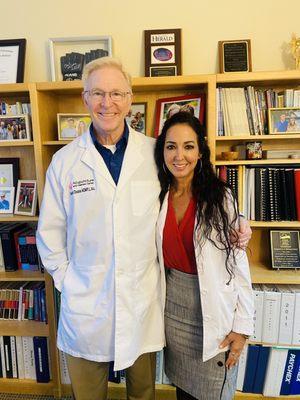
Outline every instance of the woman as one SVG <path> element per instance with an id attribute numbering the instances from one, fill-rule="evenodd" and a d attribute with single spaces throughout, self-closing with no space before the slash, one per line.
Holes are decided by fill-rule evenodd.
<path id="1" fill-rule="evenodd" d="M 252 333 L 253 319 L 253 301 L 248 262 L 245 252 L 232 243 L 232 236 L 237 237 L 235 228 L 238 224 L 237 206 L 227 185 L 217 178 L 210 162 L 210 151 L 205 141 L 203 129 L 198 119 L 186 112 L 179 112 L 166 121 L 156 144 L 155 155 L 161 187 L 160 198 L 162 205 L 157 228 L 157 240 L 160 262 L 164 262 L 166 268 L 167 290 L 165 313 L 166 347 L 165 352 L 165 369 L 167 375 L 177 388 L 177 399 L 218 399 L 227 400 L 233 398 L 236 386 L 237 362 L 246 340 Z"/>

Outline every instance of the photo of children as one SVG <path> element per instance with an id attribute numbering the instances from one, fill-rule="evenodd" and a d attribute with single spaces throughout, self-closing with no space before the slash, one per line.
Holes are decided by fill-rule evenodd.
<path id="1" fill-rule="evenodd" d="M 147 103 L 132 103 L 131 108 L 126 118 L 126 120 L 129 126 L 135 130 L 144 134 L 146 134 L 146 113 Z"/>

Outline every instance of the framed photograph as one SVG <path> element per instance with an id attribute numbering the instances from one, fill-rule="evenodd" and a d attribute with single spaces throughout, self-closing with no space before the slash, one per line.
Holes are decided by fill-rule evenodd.
<path id="1" fill-rule="evenodd" d="M 13 213 L 14 205 L 14 198 L 15 188 L 13 187 L 0 187 L 0 213 Z"/>
<path id="2" fill-rule="evenodd" d="M 272 268 L 277 269 L 300 268 L 300 252 L 299 231 L 279 230 L 271 230 L 270 233 L 271 255 L 272 264 Z"/>
<path id="3" fill-rule="evenodd" d="M 179 111 L 187 111 L 199 119 L 202 124 L 204 124 L 205 112 L 205 94 L 196 94 L 194 95 L 189 95 L 167 98 L 158 99 L 156 103 L 155 129 L 155 136 L 157 137 L 160 133 L 162 128 L 165 121 L 174 114 Z"/>
<path id="4" fill-rule="evenodd" d="M 24 81 L 25 49 L 26 51 L 26 39 L 9 39 L 7 40 L 0 40 L 0 84 L 5 83 L 19 83 Z"/>
<path id="5" fill-rule="evenodd" d="M 17 189 L 15 205 L 15 209 L 14 213 L 22 215 L 34 216 L 36 212 L 37 196 L 36 180 L 19 180 L 18 182 Z"/>
<path id="6" fill-rule="evenodd" d="M 19 158 L 0 158 L 0 189 L 3 187 L 17 187 L 17 185 L 19 177 Z"/>
<path id="7" fill-rule="evenodd" d="M 145 48 L 145 76 L 168 76 L 181 75 L 181 29 L 165 29 L 161 30 L 144 30 Z"/>
<path id="8" fill-rule="evenodd" d="M 269 134 L 287 134 L 300 133 L 300 108 L 294 107 L 296 108 L 270 108 L 268 111 L 269 130 Z"/>
<path id="9" fill-rule="evenodd" d="M 112 56 L 112 40 L 111 36 L 91 36 L 87 37 L 78 37 L 56 38 L 50 38 L 49 41 L 50 61 L 51 69 L 51 77 L 52 81 L 56 81 L 81 80 L 84 65 L 93 60 L 99 58 L 106 56 Z"/>
<path id="10" fill-rule="evenodd" d="M 136 102 L 132 103 L 131 108 L 126 118 L 126 120 L 129 126 L 139 132 L 146 134 L 146 121 L 147 103 L 145 102 Z"/>
<path id="11" fill-rule="evenodd" d="M 91 122 L 91 118 L 89 114 L 65 114 L 59 113 L 57 114 L 58 134 L 58 140 L 72 140 L 79 136 L 83 133 L 88 129 Z"/>
<path id="12" fill-rule="evenodd" d="M 220 41 L 218 42 L 219 52 L 219 64 L 221 73 L 240 72 L 248 72 L 252 71 L 251 50 L 251 41 L 248 39 L 244 40 L 238 40 Z"/>
<path id="13" fill-rule="evenodd" d="M 30 122 L 28 114 L 23 114 L 19 115 L 0 115 L 0 142 L 5 141 L 30 141 L 31 139 Z"/>

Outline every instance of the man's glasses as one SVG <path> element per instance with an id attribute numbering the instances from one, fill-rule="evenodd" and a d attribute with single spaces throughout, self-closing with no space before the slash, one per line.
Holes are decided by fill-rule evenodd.
<path id="1" fill-rule="evenodd" d="M 83 94 L 88 94 L 92 100 L 92 101 L 101 103 L 105 98 L 106 95 L 108 95 L 112 102 L 118 103 L 123 101 L 127 95 L 131 95 L 133 93 L 129 92 L 125 92 L 117 91 L 106 92 L 96 89 L 91 89 L 93 90 L 89 90 L 83 91 Z"/>

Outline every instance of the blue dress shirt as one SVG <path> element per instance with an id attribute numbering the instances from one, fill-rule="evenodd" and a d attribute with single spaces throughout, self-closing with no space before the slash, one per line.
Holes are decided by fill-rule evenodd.
<path id="1" fill-rule="evenodd" d="M 125 124 L 124 132 L 119 140 L 116 144 L 116 150 L 114 153 L 109 149 L 104 146 L 97 141 L 95 133 L 94 134 L 93 124 L 90 125 L 90 133 L 94 144 L 96 148 L 102 157 L 116 185 L 117 185 L 120 176 L 122 164 L 124 156 L 128 141 L 129 131 L 127 124 Z"/>

